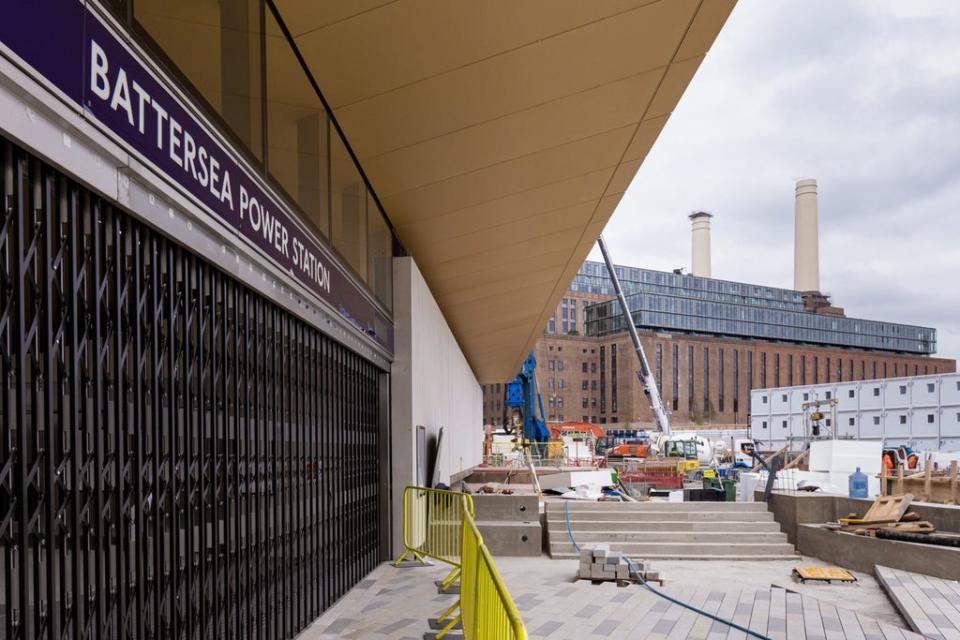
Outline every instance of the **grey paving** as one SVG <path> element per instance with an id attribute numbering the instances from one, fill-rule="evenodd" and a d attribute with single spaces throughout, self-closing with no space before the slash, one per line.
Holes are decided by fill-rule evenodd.
<path id="1" fill-rule="evenodd" d="M 960 582 L 943 579 L 877 565 L 876 570 L 877 579 L 883 586 L 911 628 L 926 637 L 938 640 L 960 640 Z"/>
<path id="2" fill-rule="evenodd" d="M 869 575 L 857 574 L 858 582 L 851 585 L 801 585 L 790 582 L 790 572 L 797 563 L 818 564 L 814 559 L 800 558 L 794 562 L 707 562 L 681 561 L 653 563 L 667 577 L 663 592 L 778 640 L 913 640 L 921 637 L 907 629 L 886 596 Z M 497 558 L 498 567 L 519 609 L 530 637 L 564 640 L 650 638 L 665 640 L 696 640 L 747 639 L 746 634 L 670 602 L 637 585 L 619 587 L 612 582 L 573 581 L 579 561 L 542 558 Z M 383 564 L 367 577 L 364 588 L 351 591 L 301 635 L 301 640 L 331 640 L 335 638 L 369 638 L 395 640 L 421 636 L 428 629 L 427 618 L 435 617 L 455 600 L 455 596 L 438 597 L 433 581 L 446 574 L 441 566 L 399 570 Z M 928 597 L 936 588 L 948 601 L 953 595 L 939 591 L 937 584 L 930 582 L 918 586 Z M 770 587 L 779 580 L 781 587 Z"/>

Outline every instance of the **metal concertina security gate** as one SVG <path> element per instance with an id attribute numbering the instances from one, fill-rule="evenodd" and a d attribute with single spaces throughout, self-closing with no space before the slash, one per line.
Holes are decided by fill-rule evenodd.
<path id="1" fill-rule="evenodd" d="M 383 518 L 386 373 L 187 250 L 0 137 L 0 639 L 107 638 L 291 638 L 386 558 Z"/>

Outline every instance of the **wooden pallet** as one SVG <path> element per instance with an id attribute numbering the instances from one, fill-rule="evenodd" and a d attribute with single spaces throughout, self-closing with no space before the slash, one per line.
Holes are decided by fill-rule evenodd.
<path id="1" fill-rule="evenodd" d="M 913 494 L 907 494 L 900 496 L 882 496 L 877 498 L 862 518 L 841 518 L 840 523 L 847 525 L 859 525 L 883 523 L 896 523 L 900 521 L 909 507 L 913 499 Z"/>
<path id="2" fill-rule="evenodd" d="M 804 584 L 807 580 L 820 581 L 830 583 L 834 581 L 845 582 L 854 582 L 858 579 L 848 571 L 838 567 L 806 567 L 798 566 L 793 568 L 793 572 Z"/>

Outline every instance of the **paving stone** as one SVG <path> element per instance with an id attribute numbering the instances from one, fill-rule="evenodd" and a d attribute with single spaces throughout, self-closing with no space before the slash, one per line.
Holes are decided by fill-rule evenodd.
<path id="1" fill-rule="evenodd" d="M 403 618 L 380 628 L 378 633 L 389 634 L 402 628 L 410 625 L 416 622 L 416 620 L 412 618 Z"/>
<path id="2" fill-rule="evenodd" d="M 595 635 L 608 636 L 623 622 L 620 620 L 606 620 L 600 624 L 591 632 Z"/>
<path id="3" fill-rule="evenodd" d="M 541 635 L 545 637 L 548 637 L 561 627 L 562 623 L 555 620 L 550 620 L 537 627 L 533 633 L 535 635 Z"/>
<path id="4" fill-rule="evenodd" d="M 357 621 L 345 618 L 341 618 L 336 620 L 324 629 L 324 633 L 338 633 L 346 629 Z"/>

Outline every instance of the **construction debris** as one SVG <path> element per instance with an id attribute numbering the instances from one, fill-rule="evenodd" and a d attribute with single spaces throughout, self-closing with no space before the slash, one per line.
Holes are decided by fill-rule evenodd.
<path id="1" fill-rule="evenodd" d="M 631 574 L 630 568 L 626 556 L 619 552 L 610 550 L 609 544 L 596 544 L 582 547 L 580 551 L 580 563 L 577 578 L 595 581 L 614 581 L 623 582 L 635 580 L 636 576 Z M 633 563 L 643 580 L 657 582 L 662 585 L 663 581 L 659 571 L 654 571 L 649 562 L 640 560 Z"/>
<path id="2" fill-rule="evenodd" d="M 876 499 L 866 514 L 861 519 L 855 514 L 839 519 L 839 523 L 832 527 L 837 530 L 865 536 L 891 538 L 891 533 L 910 534 L 933 534 L 936 530 L 932 523 L 920 519 L 920 515 L 914 512 L 907 512 L 913 497 L 910 493 L 903 496 L 883 496 Z M 928 535 L 926 542 L 936 543 Z M 911 541 L 925 541 L 919 540 L 911 539 Z"/>
<path id="3" fill-rule="evenodd" d="M 862 518 L 841 518 L 840 523 L 847 525 L 857 525 L 900 522 L 914 498 L 910 493 L 902 496 L 882 496 L 877 498 Z"/>
<path id="4" fill-rule="evenodd" d="M 484 494 L 492 494 L 511 495 L 514 493 L 514 489 L 503 487 L 497 486 L 493 484 L 487 484 L 480 487 L 477 491 L 477 493 Z"/>
<path id="5" fill-rule="evenodd" d="M 935 469 L 932 461 L 928 458 L 925 462 L 923 471 L 905 476 L 903 465 L 898 465 L 896 476 L 889 475 L 890 471 L 884 466 L 881 481 L 881 489 L 883 493 L 900 495 L 908 491 L 916 492 L 921 501 L 948 504 L 960 504 L 960 475 L 956 459 L 950 462 L 949 470 L 943 469 Z"/>

